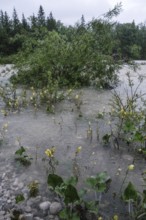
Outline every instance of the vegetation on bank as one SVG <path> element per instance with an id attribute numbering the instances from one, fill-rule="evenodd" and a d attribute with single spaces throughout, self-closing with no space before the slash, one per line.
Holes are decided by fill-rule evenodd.
<path id="1" fill-rule="evenodd" d="M 93 85 L 99 88 L 101 87 L 108 88 L 117 83 L 116 71 L 120 68 L 119 64 L 134 58 L 141 59 L 145 59 L 145 42 L 144 33 L 146 32 L 145 25 L 135 25 L 135 23 L 124 24 L 120 24 L 113 21 L 112 18 L 118 15 L 121 10 L 121 4 L 117 4 L 113 10 L 111 10 L 99 18 L 93 19 L 89 22 L 85 22 L 84 16 L 82 16 L 80 21 L 73 26 L 64 26 L 61 22 L 56 20 L 51 13 L 46 17 L 42 6 L 40 6 L 37 16 L 33 15 L 27 20 L 23 14 L 21 22 L 19 19 L 16 11 L 14 8 L 12 19 L 8 16 L 7 12 L 0 11 L 0 63 L 14 63 L 18 69 L 18 75 L 12 78 L 12 83 L 18 84 L 22 84 L 39 88 L 43 88 L 57 83 L 59 87 L 76 87 L 80 86 Z"/>

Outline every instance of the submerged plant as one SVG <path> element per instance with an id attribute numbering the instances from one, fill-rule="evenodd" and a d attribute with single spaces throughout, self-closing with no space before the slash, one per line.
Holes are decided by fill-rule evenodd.
<path id="1" fill-rule="evenodd" d="M 18 196 L 17 194 L 15 198 L 16 204 L 21 202 L 25 200 L 24 195 L 22 194 L 18 194 Z"/>
<path id="2" fill-rule="evenodd" d="M 36 197 L 38 195 L 39 191 L 39 182 L 36 180 L 32 181 L 32 182 L 28 184 L 29 193 L 30 197 Z"/>
<path id="3" fill-rule="evenodd" d="M 146 94 L 139 91 L 139 88 L 144 79 L 140 76 L 139 77 L 139 82 L 137 86 L 135 86 L 131 78 L 129 73 L 127 73 L 128 84 L 128 88 L 125 89 L 125 97 L 121 96 L 115 89 L 112 93 L 112 99 L 110 103 L 111 108 L 110 112 L 104 113 L 106 112 L 100 113 L 98 115 L 98 119 L 109 120 L 108 127 L 109 132 L 103 136 L 103 139 L 104 143 L 109 143 L 107 142 L 112 141 L 114 147 L 119 149 L 120 145 L 121 142 L 127 145 L 129 151 L 131 144 L 134 147 L 140 146 L 144 145 L 145 141 L 145 134 L 146 116 L 145 112 L 146 102 L 144 98 Z"/>
<path id="4" fill-rule="evenodd" d="M 8 123 L 4 123 L 6 124 L 3 124 L 2 128 L 0 130 L 0 143 L 1 145 L 3 141 L 4 141 L 6 133 L 7 133 L 8 129 Z"/>
<path id="5" fill-rule="evenodd" d="M 26 152 L 26 150 L 22 145 L 15 153 L 15 160 L 19 162 L 21 164 L 25 166 L 27 166 L 31 165 L 31 163 L 32 157 L 28 156 Z"/>
<path id="6" fill-rule="evenodd" d="M 88 191 L 87 189 L 78 190 L 76 186 L 78 179 L 77 177 L 70 177 L 70 178 L 66 180 L 59 176 L 55 174 L 49 174 L 48 177 L 48 184 L 51 189 L 53 189 L 56 194 L 60 196 L 63 201 L 65 205 L 64 209 L 60 211 L 59 217 L 60 215 L 61 219 L 68 219 L 72 220 L 76 219 L 78 220 L 82 219 L 87 220 L 87 218 L 86 214 L 89 213 L 94 214 L 94 216 L 97 216 L 98 214 L 99 205 L 99 201 L 96 196 L 95 201 L 86 201 L 84 198 Z M 107 186 L 110 181 L 109 177 L 106 172 L 105 172 L 97 174 L 98 175 L 94 177 L 88 177 L 86 181 L 95 192 L 106 192 Z"/>
<path id="7" fill-rule="evenodd" d="M 55 168 L 58 163 L 58 162 L 55 158 L 54 154 L 55 154 L 56 149 L 53 145 L 50 149 L 46 149 L 45 151 L 46 157 L 44 160 L 46 161 L 47 159 L 49 167 L 48 165 L 47 167 L 47 172 L 50 171 L 52 172 L 50 173 L 54 173 L 55 172 Z"/>
<path id="8" fill-rule="evenodd" d="M 89 120 L 88 124 L 87 137 L 88 140 L 89 138 L 90 142 L 92 142 L 93 135 L 93 131 L 91 127 L 91 122 Z"/>

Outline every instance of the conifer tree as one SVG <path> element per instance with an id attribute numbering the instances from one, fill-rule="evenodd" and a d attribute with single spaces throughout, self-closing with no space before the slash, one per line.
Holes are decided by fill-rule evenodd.
<path id="1" fill-rule="evenodd" d="M 58 29 L 57 28 L 57 23 L 53 16 L 52 12 L 51 11 L 48 18 L 47 16 L 47 29 L 50 31 Z"/>
<path id="2" fill-rule="evenodd" d="M 43 7 L 40 5 L 38 13 L 37 21 L 38 19 L 38 26 L 45 26 L 45 13 Z"/>
<path id="3" fill-rule="evenodd" d="M 14 35 L 20 31 L 20 22 L 15 8 L 14 8 L 12 17 L 13 17 L 12 23 L 13 27 L 13 33 Z"/>

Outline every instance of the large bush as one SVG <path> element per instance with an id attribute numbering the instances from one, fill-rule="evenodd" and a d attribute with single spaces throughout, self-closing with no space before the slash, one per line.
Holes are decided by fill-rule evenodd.
<path id="1" fill-rule="evenodd" d="M 69 27 L 64 30 L 60 30 L 60 32 L 53 31 L 49 32 L 43 28 L 44 29 L 35 32 L 24 41 L 22 50 L 16 55 L 16 66 L 18 69 L 18 75 L 12 78 L 13 82 L 39 87 L 47 87 L 50 83 L 50 77 L 52 82 L 57 80 L 59 86 L 62 87 L 66 86 L 95 85 L 98 87 L 106 87 L 116 82 L 117 78 L 115 73 L 119 66 L 115 58 L 114 49 L 116 43 L 112 36 L 114 25 L 107 19 L 93 19 L 90 23 L 77 25 L 74 27 Z"/>

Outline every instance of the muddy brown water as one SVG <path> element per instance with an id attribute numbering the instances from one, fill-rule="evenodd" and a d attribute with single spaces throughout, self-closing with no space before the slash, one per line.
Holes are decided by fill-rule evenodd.
<path id="1" fill-rule="evenodd" d="M 107 193 L 103 195 L 101 199 L 100 210 L 105 213 L 105 219 L 110 219 L 115 214 L 119 214 L 121 219 L 128 219 L 127 213 L 129 208 L 120 200 L 119 196 L 113 197 L 113 193 L 118 194 L 120 190 L 122 182 L 126 172 L 128 165 L 133 163 L 134 157 L 134 153 L 128 151 L 126 146 L 121 147 L 120 150 L 115 149 L 111 146 L 103 146 L 102 137 L 108 130 L 108 121 L 99 121 L 96 116 L 99 111 L 109 111 L 109 101 L 112 97 L 111 91 L 107 90 L 106 91 L 102 90 L 98 91 L 92 88 L 84 88 L 73 92 L 76 94 L 82 93 L 82 102 L 81 109 L 82 117 L 79 117 L 79 113 L 73 101 L 69 99 L 57 104 L 55 114 L 47 114 L 44 110 L 39 110 L 35 113 L 32 108 L 22 109 L 19 113 L 15 112 L 11 113 L 5 118 L 1 113 L 0 118 L 0 122 L 1 126 L 6 123 L 8 123 L 8 130 L 3 143 L 0 147 L 0 174 L 2 174 L 1 168 L 10 163 L 15 172 L 17 172 L 20 180 L 27 184 L 32 180 L 38 180 L 43 185 L 46 181 L 46 163 L 41 160 L 45 155 L 45 150 L 54 146 L 56 147 L 55 157 L 58 161 L 58 165 L 56 167 L 56 173 L 65 177 L 66 178 L 74 174 L 73 166 L 73 162 L 75 151 L 78 146 L 82 146 L 82 149 L 77 158 L 78 166 L 79 181 L 78 188 L 87 187 L 84 181 L 88 176 L 95 175 L 99 172 L 107 171 L 112 180 L 110 187 Z M 117 89 L 124 98 L 125 96 L 124 89 L 127 85 L 126 78 L 126 74 L 129 70 L 134 83 L 137 84 L 137 77 L 140 73 L 143 76 L 144 80 L 140 87 L 141 92 L 146 92 L 146 84 L 145 80 L 146 76 L 146 63 L 142 63 L 144 64 L 139 66 L 142 68 L 136 73 L 129 69 L 129 67 L 125 65 L 119 72 L 120 82 Z M 140 191 L 142 189 L 143 182 L 141 174 L 145 169 L 145 159 L 143 158 L 137 157 L 135 161 L 135 171 L 129 173 L 126 183 L 132 181 Z M 28 152 L 33 158 L 31 167 L 25 168 L 17 164 L 14 160 L 15 151 L 19 148 L 18 140 L 19 138 L 21 145 L 26 148 Z M 8 81 L 9 77 L 13 72 L 10 65 L 0 66 L 0 79 L 3 83 Z M 87 138 L 87 133 L 89 122 L 90 121 L 93 133 L 92 140 Z M 93 193 L 89 193 L 88 199 L 94 199 Z M 97 133 L 96 135 L 97 125 L 99 130 L 99 140 L 97 140 Z M 121 169 L 120 175 L 116 175 L 119 168 Z M 1 100 L 0 106 L 2 110 L 4 106 Z"/>

